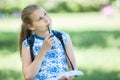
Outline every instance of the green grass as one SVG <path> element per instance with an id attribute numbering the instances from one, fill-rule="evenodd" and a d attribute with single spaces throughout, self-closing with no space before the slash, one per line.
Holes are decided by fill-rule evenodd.
<path id="1" fill-rule="evenodd" d="M 7 69 L 9 70 L 5 69 L 6 70 L 3 69 L 1 70 L 0 71 L 0 79 L 3 80 L 24 80 L 24 79 L 20 71 L 18 71 Z"/>
<path id="2" fill-rule="evenodd" d="M 94 13 L 96 12 L 92 13 L 68 13 L 70 14 L 66 13 L 60 14 L 50 13 L 50 17 L 52 18 L 53 26 L 54 29 L 65 30 L 79 31 L 92 30 L 92 31 L 95 30 L 105 30 L 109 31 L 116 30 L 120 30 L 120 25 L 119 21 L 120 17 L 119 13 L 114 13 L 114 15 L 110 17 L 104 16 L 102 13 L 98 12 Z M 11 18 L 0 19 L 0 31 L 9 32 L 13 32 L 13 31 L 15 32 L 20 30 L 21 23 L 22 23 L 20 18 L 15 18 L 9 17 Z"/>
<path id="3" fill-rule="evenodd" d="M 63 30 L 69 34 L 72 40 L 74 46 L 79 49 L 88 49 L 92 47 L 95 48 L 93 47 L 102 48 L 111 48 L 113 47 L 120 48 L 120 32 L 119 30 L 117 31 L 118 30 L 114 31 L 73 31 Z M 1 35 L 0 42 L 0 50 L 4 51 L 5 50 L 7 49 L 9 51 L 14 52 L 18 50 L 18 32 L 0 32 L 0 37 Z M 4 54 L 6 53 L 1 53 Z M 8 54 L 10 54 L 9 52 Z"/>
<path id="4" fill-rule="evenodd" d="M 120 53 L 119 55 L 120 51 L 120 50 L 115 48 L 109 49 L 97 49 L 93 48 L 84 50 L 79 50 L 75 48 L 74 48 L 75 50 L 75 54 L 78 68 L 84 72 L 84 75 L 83 76 L 79 76 L 74 79 L 77 80 L 81 80 L 79 79 L 86 80 L 119 80 L 120 78 L 120 63 L 119 65 L 120 58 L 119 60 Z M 21 70 L 21 61 L 19 55 L 19 54 L 20 53 L 16 52 L 10 55 L 0 55 L 0 61 L 3 62 L 0 66 L 1 66 L 0 69 L 0 79 L 5 80 L 23 80 L 23 76 Z M 9 64 L 8 62 L 9 60 Z"/>
<path id="5" fill-rule="evenodd" d="M 116 12 L 113 16 L 109 17 L 105 16 L 101 13 L 73 13 L 75 14 L 69 13 L 71 14 L 54 14 L 56 15 L 52 14 L 51 16 L 53 21 L 53 28 L 63 30 L 79 31 L 92 30 L 92 31 L 95 30 L 108 30 L 106 31 L 118 30 L 118 29 L 120 30 L 119 26 L 120 27 L 119 19 L 120 21 L 120 15 L 117 13 Z"/>
<path id="6" fill-rule="evenodd" d="M 120 41 L 119 43 L 120 37 L 120 31 L 119 30 L 117 31 L 118 30 L 114 31 L 97 31 L 99 30 L 95 31 L 66 31 L 68 30 L 64 31 L 67 32 L 70 36 L 72 40 L 75 47 L 81 48 L 85 48 L 86 50 L 86 48 L 95 47 L 102 48 L 111 47 L 115 46 L 114 47 L 120 48 Z"/>
<path id="7" fill-rule="evenodd" d="M 10 51 L 7 51 L 7 48 L 6 50 L 2 51 L 4 50 L 1 51 L 0 49 L 0 60 L 2 64 L 0 64 L 0 80 L 24 80 L 23 77 L 22 73 L 22 69 L 20 68 L 22 68 L 21 61 L 19 55 L 19 53 L 17 52 L 12 53 L 14 52 L 11 53 Z M 11 54 L 8 54 L 9 53 Z"/>
<path id="8" fill-rule="evenodd" d="M 10 51 L 14 51 L 13 52 L 19 49 L 17 48 L 18 46 L 18 33 L 14 32 L 0 32 L 0 50 L 2 50 L 6 49 Z"/>
<path id="9" fill-rule="evenodd" d="M 53 14 L 53 13 L 49 15 L 51 15 L 53 22 L 54 29 L 61 30 L 62 30 L 68 33 L 70 36 L 72 40 L 75 52 L 76 60 L 78 68 L 78 69 L 83 71 L 85 75 L 76 77 L 74 80 L 120 80 L 120 63 L 119 65 L 120 59 L 120 30 L 119 15 L 113 15 L 112 17 L 108 17 L 110 18 L 104 16 L 100 13 L 79 13 L 68 14 L 64 13 L 64 15 L 62 14 Z M 0 62 L 1 60 L 0 69 L 0 80 L 24 80 L 23 77 L 21 69 L 21 61 L 19 56 L 18 47 L 18 36 L 21 22 L 20 18 L 6 18 L 4 19 L 0 19 Z"/>
<path id="10" fill-rule="evenodd" d="M 120 58 L 119 60 L 120 56 L 120 50 L 115 48 L 110 48 L 112 49 L 108 48 L 110 49 L 95 49 L 79 50 L 75 50 L 76 54 L 77 64 L 78 65 L 80 70 L 83 70 L 85 74 L 84 77 L 88 79 L 85 80 L 119 80 L 120 78 L 120 63 L 119 65 Z"/>

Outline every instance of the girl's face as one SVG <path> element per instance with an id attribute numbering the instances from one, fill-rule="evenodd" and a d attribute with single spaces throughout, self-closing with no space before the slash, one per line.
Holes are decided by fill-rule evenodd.
<path id="1" fill-rule="evenodd" d="M 45 10 L 41 8 L 39 8 L 35 10 L 30 16 L 32 20 L 32 25 L 30 26 L 32 30 L 34 30 L 36 32 L 44 32 L 48 31 L 48 26 L 51 25 L 52 21 L 51 18 L 50 18 Z"/>

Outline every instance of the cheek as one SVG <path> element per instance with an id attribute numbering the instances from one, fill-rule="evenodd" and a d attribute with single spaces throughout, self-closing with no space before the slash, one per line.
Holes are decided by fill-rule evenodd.
<path id="1" fill-rule="evenodd" d="M 44 20 L 41 20 L 37 23 L 40 25 L 44 24 L 45 23 Z"/>
<path id="2" fill-rule="evenodd" d="M 49 17 L 48 17 L 50 21 L 51 23 L 52 21 L 53 20 Z"/>
<path id="3" fill-rule="evenodd" d="M 47 18 L 51 23 L 52 21 L 52 20 L 50 16 L 48 15 L 47 14 Z"/>

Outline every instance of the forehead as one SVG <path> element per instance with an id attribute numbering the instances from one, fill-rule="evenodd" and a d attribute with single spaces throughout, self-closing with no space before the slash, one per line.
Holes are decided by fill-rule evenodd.
<path id="1" fill-rule="evenodd" d="M 39 8 L 35 10 L 30 16 L 32 20 L 34 20 L 38 19 L 38 18 L 43 16 L 46 11 L 42 8 Z"/>

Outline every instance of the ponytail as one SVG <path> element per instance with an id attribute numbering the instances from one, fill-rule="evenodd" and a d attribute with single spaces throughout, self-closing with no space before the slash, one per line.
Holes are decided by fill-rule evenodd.
<path id="1" fill-rule="evenodd" d="M 27 24 L 23 23 L 22 22 L 22 26 L 20 27 L 22 27 L 20 32 L 19 45 L 20 51 L 20 55 L 21 57 L 22 44 L 23 40 L 24 40 L 32 34 L 32 32 L 29 28 L 28 30 Z"/>
<path id="2" fill-rule="evenodd" d="M 32 24 L 32 18 L 31 20 L 30 16 L 35 10 L 40 8 L 40 6 L 36 5 L 30 5 L 26 7 L 23 9 L 21 16 L 22 22 L 22 23 L 20 35 L 19 42 L 20 55 L 21 57 L 22 45 L 23 40 L 24 40 L 32 34 L 32 31 L 28 28 L 28 24 Z"/>

